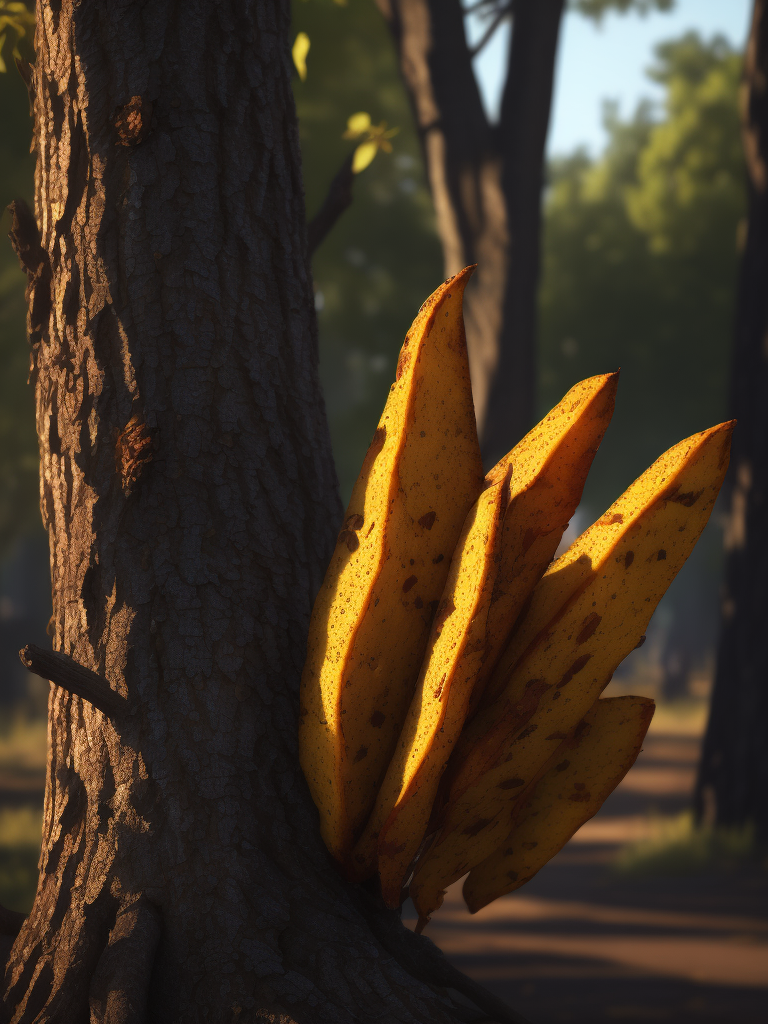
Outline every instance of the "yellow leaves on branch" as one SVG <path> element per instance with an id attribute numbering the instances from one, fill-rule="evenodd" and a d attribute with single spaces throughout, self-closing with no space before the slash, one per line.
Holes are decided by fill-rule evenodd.
<path id="1" fill-rule="evenodd" d="M 378 125 L 373 125 L 370 115 L 366 112 L 359 112 L 350 116 L 347 122 L 347 128 L 342 137 L 346 139 L 364 139 L 354 150 L 352 166 L 353 173 L 359 173 L 371 164 L 379 150 L 386 152 L 392 152 L 392 146 L 389 140 L 400 130 L 396 127 L 388 129 L 385 120 Z"/>
<path id="2" fill-rule="evenodd" d="M 444 283 L 423 305 L 401 349 L 395 381 L 350 501 L 334 554 L 312 613 L 300 699 L 299 758 L 320 816 L 322 838 L 351 881 L 378 875 L 384 902 L 397 908 L 408 885 L 422 928 L 442 902 L 445 887 L 470 872 L 463 893 L 472 912 L 528 881 L 597 810 L 634 762 L 653 713 L 653 702 L 640 698 L 599 698 L 621 660 L 640 643 L 654 609 L 690 553 L 710 514 L 727 467 L 733 423 L 720 424 L 666 451 L 555 563 L 550 561 L 578 504 L 590 465 L 613 413 L 619 374 L 597 376 L 579 384 L 483 479 L 474 419 L 462 311 L 463 294 L 472 267 Z M 374 129 L 366 112 L 350 117 L 346 137 L 386 140 L 385 125 Z"/>
<path id="3" fill-rule="evenodd" d="M 17 0 L 0 0 L 0 73 L 7 71 L 7 66 L 3 58 L 3 52 L 9 32 L 14 35 L 14 45 L 11 54 L 16 58 L 20 59 L 21 55 L 18 44 L 20 39 L 26 36 L 28 31 L 33 31 L 35 24 L 35 16 L 24 3 Z"/>

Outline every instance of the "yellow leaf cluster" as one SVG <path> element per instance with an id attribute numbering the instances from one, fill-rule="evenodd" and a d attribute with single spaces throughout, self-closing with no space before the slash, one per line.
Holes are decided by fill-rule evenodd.
<path id="1" fill-rule="evenodd" d="M 710 515 L 727 466 L 733 423 L 722 424 L 687 439 L 663 454 L 558 560 L 551 561 L 581 496 L 589 468 L 613 413 L 619 374 L 606 374 L 581 382 L 483 478 L 472 404 L 462 310 L 463 293 L 473 267 L 439 287 L 420 310 L 400 353 L 395 381 L 350 501 L 330 566 L 312 612 L 300 705 L 300 760 L 319 814 L 323 840 L 352 882 L 377 875 L 385 904 L 397 908 L 408 890 L 424 926 L 442 902 L 445 887 L 468 873 L 464 894 L 472 912 L 528 881 L 602 804 L 634 762 L 653 713 L 653 702 L 642 698 L 599 698 L 619 663 L 641 642 L 656 605 L 687 558 Z M 372 131 L 368 114 L 358 113 L 349 122 L 350 137 Z"/>
<path id="2" fill-rule="evenodd" d="M 27 32 L 33 30 L 35 25 L 35 16 L 21 0 L 0 0 L 0 73 L 7 72 L 7 66 L 2 54 L 9 33 L 13 33 L 14 41 L 12 53 L 15 58 L 20 58 L 21 54 L 18 45 L 19 40 L 26 36 Z"/>
<path id="3" fill-rule="evenodd" d="M 354 150 L 352 166 L 353 173 L 359 173 L 367 167 L 372 162 L 379 150 L 386 152 L 392 152 L 392 146 L 389 140 L 400 130 L 396 127 L 391 129 L 387 129 L 387 124 L 384 120 L 378 125 L 374 125 L 370 116 L 367 112 L 359 112 L 348 117 L 347 128 L 342 137 L 346 139 L 364 139 Z"/>

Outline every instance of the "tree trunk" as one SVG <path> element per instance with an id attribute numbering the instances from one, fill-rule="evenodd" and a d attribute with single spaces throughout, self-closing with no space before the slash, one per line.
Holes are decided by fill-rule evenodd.
<path id="1" fill-rule="evenodd" d="M 725 495 L 731 506 L 725 534 L 726 557 L 724 595 L 715 687 L 699 773 L 696 798 L 699 819 L 724 825 L 742 825 L 753 821 L 760 839 L 768 840 L 768 644 L 768 395 L 768 2 L 755 0 L 742 92 L 743 135 L 748 175 L 748 233 L 740 272 L 731 392 L 731 412 L 737 419 Z"/>
<path id="2" fill-rule="evenodd" d="M 341 512 L 317 372 L 317 348 L 290 71 L 288 3 L 278 0 L 38 1 L 33 97 L 37 154 L 35 221 L 18 208 L 13 239 L 30 279 L 30 335 L 41 458 L 41 508 L 50 541 L 54 648 L 101 675 L 128 704 L 106 712 L 55 685 L 49 703 L 49 751 L 39 883 L 34 906 L 12 949 L 5 976 L 4 1009 L 13 1022 L 155 1021 L 433 1021 L 453 1019 L 451 999 L 434 991 L 454 976 L 429 943 L 418 941 L 366 894 L 342 882 L 324 849 L 297 757 L 298 686 L 310 607 L 326 565 Z"/>
<path id="3" fill-rule="evenodd" d="M 544 152 L 551 102 L 552 84 L 563 0 L 516 0 L 508 70 L 499 126 L 490 126 L 484 111 L 466 41 L 460 0 L 376 0 L 391 27 L 422 144 L 448 276 L 472 262 L 479 266 L 465 294 L 465 314 L 475 406 L 486 465 L 492 465 L 531 427 L 536 415 L 536 305 L 539 271 L 540 216 Z"/>

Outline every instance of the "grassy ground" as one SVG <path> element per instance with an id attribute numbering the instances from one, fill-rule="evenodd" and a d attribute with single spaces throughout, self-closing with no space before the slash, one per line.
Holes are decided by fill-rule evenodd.
<path id="1" fill-rule="evenodd" d="M 11 909 L 26 912 L 31 908 L 37 881 L 37 865 L 41 839 L 42 801 L 41 797 L 45 768 L 47 723 L 43 720 L 8 715 L 0 724 L 0 903 Z"/>
<path id="2" fill-rule="evenodd" d="M 12 910 L 28 912 L 32 905 L 37 881 L 37 866 L 40 844 L 42 812 L 25 807 L 0 810 L 0 903 Z"/>
<path id="3" fill-rule="evenodd" d="M 652 834 L 648 837 L 627 845 L 619 853 L 616 860 L 616 869 L 621 873 L 629 875 L 677 875 L 711 870 L 736 871 L 747 865 L 768 867 L 768 856 L 756 846 L 752 827 L 728 829 L 697 826 L 690 810 L 671 818 L 651 820 Z"/>

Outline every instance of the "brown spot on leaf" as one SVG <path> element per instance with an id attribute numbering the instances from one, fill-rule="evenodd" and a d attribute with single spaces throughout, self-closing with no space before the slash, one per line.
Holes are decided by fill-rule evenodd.
<path id="1" fill-rule="evenodd" d="M 566 759 L 559 763 L 556 767 L 555 771 L 561 772 L 567 769 L 570 765 L 570 761 Z"/>
<path id="2" fill-rule="evenodd" d="M 576 792 L 569 795 L 568 799 L 573 802 L 588 802 L 591 798 L 591 794 L 588 792 Z"/>
<path id="3" fill-rule="evenodd" d="M 337 544 L 345 544 L 349 551 L 353 552 L 359 548 L 359 540 L 357 536 L 354 532 L 347 530 L 342 530 L 338 537 Z"/>
<path id="4" fill-rule="evenodd" d="M 364 517 L 359 514 L 352 514 L 345 520 L 345 526 L 349 529 L 356 531 L 360 530 L 364 523 Z"/>
<path id="5" fill-rule="evenodd" d="M 383 724 L 385 720 L 385 715 L 381 711 L 377 710 L 378 711 L 374 711 L 370 718 L 370 724 L 375 728 L 380 728 Z"/>
<path id="6" fill-rule="evenodd" d="M 516 738 L 517 740 L 521 740 L 526 738 L 538 729 L 538 724 L 533 724 L 522 730 Z"/>
<path id="7" fill-rule="evenodd" d="M 434 564 L 438 564 L 444 560 L 444 555 L 441 553 L 436 556 L 436 557 L 432 559 L 432 563 Z"/>
<path id="8" fill-rule="evenodd" d="M 418 522 L 420 526 L 429 531 L 432 527 L 436 519 L 436 511 L 430 511 L 419 518 Z"/>
<path id="9" fill-rule="evenodd" d="M 361 746 L 357 752 L 353 760 L 353 763 L 356 764 L 363 760 L 367 756 L 368 750 L 368 746 Z"/>
<path id="10" fill-rule="evenodd" d="M 573 740 L 578 740 L 581 735 L 587 730 L 591 728 L 586 720 L 581 720 L 576 727 L 573 734 Z"/>
<path id="11" fill-rule="evenodd" d="M 696 503 L 703 493 L 703 489 L 696 492 L 674 493 L 669 496 L 668 500 L 681 504 L 685 507 L 691 508 Z"/>
<path id="12" fill-rule="evenodd" d="M 634 560 L 634 551 L 628 551 L 625 556 L 624 563 L 626 570 L 630 567 Z"/>
<path id="13" fill-rule="evenodd" d="M 513 882 L 518 880 L 518 873 L 514 871 L 508 871 L 507 874 L 508 879 Z"/>
<path id="14" fill-rule="evenodd" d="M 398 844 L 384 841 L 380 841 L 379 848 L 379 855 L 385 858 L 390 858 L 395 859 L 404 851 L 406 843 Z"/>
<path id="15" fill-rule="evenodd" d="M 462 830 L 462 834 L 466 835 L 470 837 L 474 837 L 494 820 L 490 818 L 488 819 L 481 819 L 473 823 Z"/>
<path id="16" fill-rule="evenodd" d="M 409 592 L 412 588 L 418 581 L 417 577 L 414 574 L 406 579 L 402 586 L 403 593 Z"/>
<path id="17" fill-rule="evenodd" d="M 646 640 L 646 635 L 642 635 L 639 640 L 634 649 L 638 649 L 638 648 L 642 647 Z"/>
<path id="18" fill-rule="evenodd" d="M 408 339 L 407 339 L 403 346 L 399 355 L 396 372 L 396 380 L 399 381 L 402 375 L 407 370 L 411 355 L 407 348 Z"/>
<path id="19" fill-rule="evenodd" d="M 624 522 L 624 518 L 623 514 L 619 513 L 614 513 L 608 521 L 607 525 L 621 524 Z"/>
<path id="20" fill-rule="evenodd" d="M 586 665 L 591 658 L 591 654 L 585 654 L 578 658 L 573 663 L 565 673 L 557 685 L 557 689 L 559 690 L 570 682 L 576 674 L 578 674 Z"/>
<path id="21" fill-rule="evenodd" d="M 581 644 L 587 641 L 593 635 L 601 621 L 602 616 L 595 612 L 591 612 L 584 620 L 580 631 L 576 638 L 576 643 Z"/>
<path id="22" fill-rule="evenodd" d="M 433 696 L 435 700 L 440 700 L 443 690 L 444 684 L 446 678 L 446 674 L 444 672 L 438 685 L 434 691 Z"/>
<path id="23" fill-rule="evenodd" d="M 499 783 L 497 788 L 504 790 L 516 788 L 524 784 L 524 780 L 520 778 L 513 778 L 511 779 L 504 780 Z"/>
<path id="24" fill-rule="evenodd" d="M 522 553 L 526 553 L 528 551 L 540 534 L 540 531 L 530 528 L 525 532 L 522 542 Z"/>
<path id="25" fill-rule="evenodd" d="M 666 560 L 667 554 L 665 549 L 660 549 L 658 552 L 657 557 L 657 561 Z"/>
<path id="26" fill-rule="evenodd" d="M 415 608 L 419 609 L 423 608 L 423 601 L 421 597 L 417 596 L 414 601 L 414 604 Z"/>

